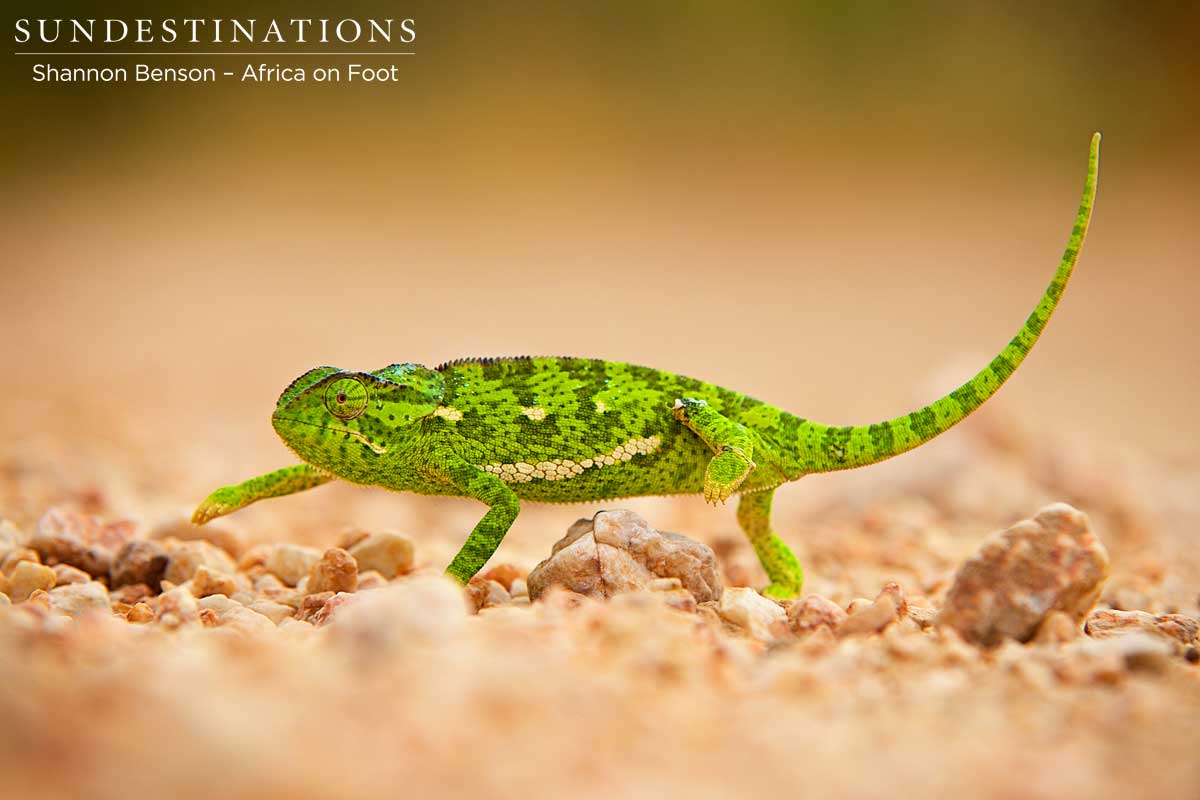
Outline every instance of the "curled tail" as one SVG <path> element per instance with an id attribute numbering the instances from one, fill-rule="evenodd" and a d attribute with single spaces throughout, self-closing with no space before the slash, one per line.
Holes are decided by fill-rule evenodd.
<path id="1" fill-rule="evenodd" d="M 834 471 L 872 464 L 913 449 L 947 430 L 969 415 L 995 393 L 1022 362 L 1036 342 L 1057 305 L 1072 273 L 1086 234 L 1094 202 L 1097 183 L 1100 133 L 1095 133 L 1091 140 L 1087 173 L 1079 208 L 1069 242 L 1056 272 L 1040 301 L 1023 326 L 999 355 L 970 380 L 944 397 L 917 411 L 888 421 L 867 426 L 832 427 L 805 421 L 799 426 L 800 445 L 808 472 Z"/>

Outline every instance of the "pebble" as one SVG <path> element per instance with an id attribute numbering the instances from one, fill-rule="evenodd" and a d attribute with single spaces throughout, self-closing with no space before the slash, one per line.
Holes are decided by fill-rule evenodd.
<path id="1" fill-rule="evenodd" d="M 0 571 L 7 575 L 11 574 L 18 564 L 24 561 L 40 564 L 41 560 L 37 552 L 26 547 L 21 547 L 8 552 L 0 566 Z"/>
<path id="2" fill-rule="evenodd" d="M 716 611 L 723 620 L 743 630 L 755 639 L 766 642 L 774 640 L 780 630 L 787 628 L 787 614 L 779 604 L 761 595 L 755 590 L 745 587 L 730 587 L 724 591 L 716 607 Z"/>
<path id="3" fill-rule="evenodd" d="M 363 591 L 388 585 L 388 581 L 376 569 L 359 573 L 358 582 L 358 591 Z"/>
<path id="4" fill-rule="evenodd" d="M 236 582 L 232 576 L 212 570 L 208 566 L 201 564 L 196 570 L 191 579 L 191 590 L 193 595 L 198 598 L 203 598 L 213 595 L 221 595 L 228 597 L 234 594 L 236 590 Z"/>
<path id="5" fill-rule="evenodd" d="M 1082 621 L 1097 600 L 1108 573 L 1108 554 L 1092 531 L 1087 516 L 1067 504 L 1058 503 L 1045 508 L 1032 520 L 1025 520 L 988 538 L 977 553 L 959 568 L 936 623 L 955 630 L 967 641 L 985 646 L 996 646 L 1009 637 L 1024 642 L 1032 639 L 1043 619 L 1052 610 L 1060 610 L 1076 621 Z"/>
<path id="6" fill-rule="evenodd" d="M 813 593 L 800 600 L 792 603 L 787 610 L 788 621 L 793 632 L 799 634 L 809 634 L 823 627 L 835 633 L 849 616 L 840 606 L 826 598 Z"/>
<path id="7" fill-rule="evenodd" d="M 166 572 L 169 560 L 165 549 L 156 542 L 144 540 L 133 540 L 124 545 L 115 557 L 110 574 L 111 585 L 116 588 L 128 585 L 141 584 L 157 589 Z"/>
<path id="8" fill-rule="evenodd" d="M 529 596 L 535 601 L 552 586 L 558 585 L 577 593 L 596 598 L 607 598 L 619 593 L 647 589 L 657 578 L 677 578 L 700 604 L 720 599 L 723 589 L 721 574 L 713 550 L 706 545 L 678 534 L 654 530 L 641 516 L 626 510 L 598 512 L 592 519 L 578 520 L 553 547 L 550 557 L 535 567 L 527 577 Z"/>
<path id="9" fill-rule="evenodd" d="M 248 637 L 252 637 L 275 633 L 276 627 L 275 623 L 264 615 L 257 613 L 253 610 L 236 603 L 231 607 L 219 614 L 218 621 L 221 627 L 230 629 Z"/>
<path id="10" fill-rule="evenodd" d="M 391 532 L 380 532 L 371 534 L 355 542 L 347 551 L 355 558 L 359 570 L 364 571 L 374 570 L 378 572 L 387 580 L 411 569 L 414 559 L 414 546 L 410 539 L 400 534 Z"/>
<path id="11" fill-rule="evenodd" d="M 837 629 L 838 636 L 849 636 L 876 633 L 884 629 L 902 616 L 900 603 L 904 602 L 902 595 L 897 601 L 897 594 L 886 587 L 868 606 L 859 606 Z"/>
<path id="12" fill-rule="evenodd" d="M 48 590 L 54 587 L 56 580 L 56 576 L 53 570 L 49 567 L 33 561 L 20 561 L 14 567 L 8 576 L 8 594 L 14 603 L 19 603 L 28 599 L 32 593 L 38 590 Z"/>
<path id="13" fill-rule="evenodd" d="M 511 604 L 511 595 L 500 582 L 476 576 L 468 584 L 466 588 L 467 593 L 476 611 Z"/>
<path id="14" fill-rule="evenodd" d="M 246 605 L 250 610 L 267 618 L 273 623 L 277 625 L 284 621 L 293 617 L 295 610 L 289 606 L 268 600 L 257 600 Z"/>
<path id="15" fill-rule="evenodd" d="M 264 564 L 265 568 L 289 586 L 296 586 L 302 578 L 306 577 L 321 555 L 320 551 L 310 547 L 287 543 L 280 543 L 273 546 Z"/>
<path id="16" fill-rule="evenodd" d="M 188 517 L 181 516 L 159 524 L 153 529 L 149 538 L 153 540 L 175 539 L 181 541 L 205 541 L 221 549 L 236 559 L 241 557 L 247 548 L 245 538 L 241 532 L 225 523 L 211 522 L 201 526 L 192 525 Z"/>
<path id="17" fill-rule="evenodd" d="M 311 568 L 308 576 L 307 591 L 311 593 L 331 592 L 355 592 L 359 585 L 358 566 L 355 558 L 342 548 L 329 548 Z"/>
<path id="18" fill-rule="evenodd" d="M 1154 615 L 1144 611 L 1097 610 L 1088 617 L 1085 627 L 1086 633 L 1093 638 L 1105 638 L 1124 635 L 1134 632 L 1142 632 L 1162 637 L 1186 645 L 1196 642 L 1200 626 L 1200 621 L 1188 616 L 1177 614 Z"/>
<path id="19" fill-rule="evenodd" d="M 70 584 L 85 583 L 91 580 L 91 576 L 82 570 L 67 564 L 57 564 L 52 568 L 56 577 L 56 586 L 61 586 Z"/>
<path id="20" fill-rule="evenodd" d="M 186 624 L 198 622 L 200 618 L 200 611 L 195 598 L 185 586 L 178 586 L 168 590 L 158 597 L 155 618 L 158 623 L 170 628 L 179 627 Z"/>
<path id="21" fill-rule="evenodd" d="M 357 600 L 341 610 L 330 630 L 337 641 L 358 652 L 364 660 L 375 663 L 393 653 L 404 653 L 416 643 L 448 642 L 458 638 L 466 623 L 469 611 L 462 586 L 452 579 L 439 574 L 414 576 L 368 593 L 357 595 Z"/>
<path id="22" fill-rule="evenodd" d="M 1061 611 L 1055 610 L 1049 612 L 1039 627 L 1033 641 L 1043 644 L 1062 644 L 1073 641 L 1082 635 L 1080 624 L 1069 615 Z"/>
<path id="23" fill-rule="evenodd" d="M 86 540 L 94 538 L 100 528 L 94 520 L 75 513 L 53 508 L 45 513 L 38 523 L 34 533 L 30 538 L 28 546 L 37 552 L 43 562 L 49 565 L 60 563 L 72 565 L 92 576 L 103 576 L 108 574 L 113 561 L 112 551 L 98 544 L 93 544 Z"/>
<path id="24" fill-rule="evenodd" d="M 110 600 L 107 588 L 101 583 L 94 581 L 75 583 L 59 586 L 49 591 L 50 610 L 75 618 L 91 612 L 101 613 L 107 615 L 111 613 Z"/>
<path id="25" fill-rule="evenodd" d="M 154 611 L 149 604 L 143 602 L 139 602 L 132 605 L 126 615 L 126 620 L 131 623 L 144 623 L 152 621 L 155 616 Z"/>
<path id="26" fill-rule="evenodd" d="M 523 580 L 527 572 L 514 565 L 505 563 L 506 564 L 500 564 L 485 571 L 479 576 L 485 580 L 492 580 L 498 582 L 506 591 L 510 592 L 514 581 Z"/>
<path id="27" fill-rule="evenodd" d="M 209 571 L 231 575 L 237 572 L 237 564 L 230 555 L 220 548 L 206 541 L 198 540 L 167 544 L 168 563 L 162 579 L 178 585 L 191 580 L 201 566 L 207 567 Z"/>

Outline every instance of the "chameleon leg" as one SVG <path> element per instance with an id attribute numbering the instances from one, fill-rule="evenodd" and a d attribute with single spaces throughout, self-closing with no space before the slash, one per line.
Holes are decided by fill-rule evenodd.
<path id="1" fill-rule="evenodd" d="M 803 571 L 797 559 L 788 547 L 771 529 L 770 514 L 774 489 L 746 494 L 740 497 L 737 515 L 739 523 L 752 545 L 771 582 L 763 591 L 763 595 L 783 599 L 794 597 L 800 593 L 803 583 Z"/>
<path id="2" fill-rule="evenodd" d="M 465 495 L 489 505 L 489 510 L 476 525 L 448 567 L 445 572 L 463 583 L 468 582 L 483 566 L 493 554 L 520 511 L 519 499 L 510 487 L 498 478 L 464 461 L 453 464 L 443 475 Z"/>
<path id="3" fill-rule="evenodd" d="M 752 460 L 753 448 L 751 437 L 745 427 L 723 416 L 711 408 L 705 401 L 689 398 L 676 399 L 673 410 L 674 416 L 704 441 L 715 452 L 706 469 L 703 493 L 706 502 L 723 503 L 732 495 L 755 467 Z"/>
<path id="4" fill-rule="evenodd" d="M 306 464 L 301 464 L 274 471 L 251 479 L 239 484 L 218 489 L 202 502 L 192 516 L 193 524 L 202 525 L 211 520 L 230 513 L 259 500 L 295 493 L 326 483 L 334 478 Z"/>

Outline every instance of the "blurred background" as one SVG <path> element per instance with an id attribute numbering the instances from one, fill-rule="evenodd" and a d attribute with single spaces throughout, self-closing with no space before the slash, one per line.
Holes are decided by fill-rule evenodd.
<path id="1" fill-rule="evenodd" d="M 901 414 L 953 388 L 999 350 L 1025 319 L 1057 265 L 1078 203 L 1090 133 L 1104 131 L 1100 198 L 1077 276 L 1040 345 L 995 402 L 1027 430 L 1180 460 L 1195 455 L 1200 233 L 1196 12 L 1189 4 L 819 4 L 570 4 L 341 3 L 336 6 L 193 3 L 169 16 L 413 17 L 418 37 L 394 84 L 36 84 L 30 58 L 7 55 L 3 105 L 3 268 L 0 332 L 6 391 L 0 393 L 0 435 L 9 454 L 65 453 L 136 466 L 168 505 L 193 506 L 210 488 L 293 462 L 267 422 L 277 395 L 295 376 L 318 363 L 371 370 L 396 361 L 436 362 L 467 355 L 569 354 L 639 362 L 726 384 L 825 423 L 867 423 Z M 157 3 L 111 3 L 104 17 L 168 16 Z M 330 503 L 316 495 L 275 503 L 293 521 Z M 176 65 L 345 63 L 278 56 Z M 30 8 L 13 16 L 95 16 L 64 3 L 53 12 Z M 72 58 L 55 65 L 112 65 L 116 60 Z M 339 504 L 337 518 L 354 522 L 354 505 Z M 384 517 L 407 502 L 390 497 Z"/>

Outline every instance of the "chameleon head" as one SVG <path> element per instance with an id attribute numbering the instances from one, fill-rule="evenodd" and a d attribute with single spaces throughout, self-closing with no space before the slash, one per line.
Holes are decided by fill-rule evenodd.
<path id="1" fill-rule="evenodd" d="M 416 364 L 399 364 L 369 373 L 343 371 L 334 367 L 318 367 L 297 378 L 281 395 L 272 418 L 273 427 L 287 446 L 306 462 L 320 469 L 348 480 L 367 483 L 377 471 L 380 460 L 399 449 L 414 431 L 417 424 L 435 411 L 442 396 L 442 379 L 440 374 Z"/>

